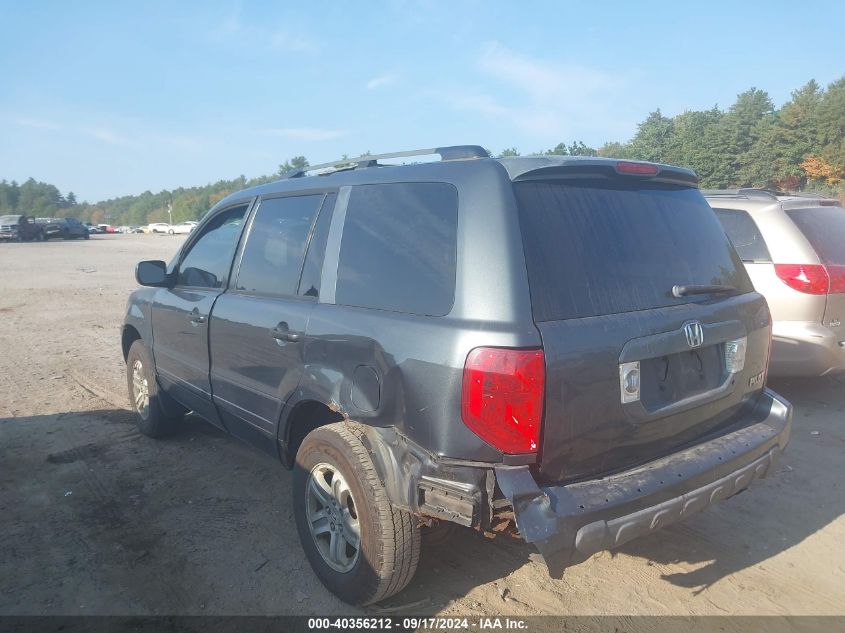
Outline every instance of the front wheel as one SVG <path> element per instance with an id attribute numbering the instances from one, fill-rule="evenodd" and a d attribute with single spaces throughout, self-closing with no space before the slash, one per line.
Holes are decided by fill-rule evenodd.
<path id="1" fill-rule="evenodd" d="M 388 500 L 385 488 L 377 475 L 370 456 L 361 439 L 364 433 L 362 425 L 346 421 L 317 428 L 306 436 L 297 454 L 293 477 L 294 514 L 301 543 L 312 567 L 321 582 L 333 593 L 349 605 L 366 605 L 381 601 L 401 591 L 414 576 L 420 557 L 420 531 L 418 523 L 411 514 L 393 507 Z"/>
<path id="2" fill-rule="evenodd" d="M 167 395 L 158 388 L 153 361 L 149 351 L 141 340 L 136 340 L 130 348 L 126 361 L 128 386 L 131 405 L 136 414 L 136 420 L 139 432 L 150 437 L 159 438 L 172 434 L 178 430 L 183 413 L 179 405 L 172 403 Z"/>
<path id="3" fill-rule="evenodd" d="M 169 229 L 168 232 L 169 235 L 174 235 L 174 233 L 175 233 L 173 229 Z"/>

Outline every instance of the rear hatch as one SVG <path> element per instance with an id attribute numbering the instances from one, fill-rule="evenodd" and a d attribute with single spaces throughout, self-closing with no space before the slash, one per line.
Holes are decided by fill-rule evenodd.
<path id="1" fill-rule="evenodd" d="M 807 208 L 787 209 L 786 213 L 808 240 L 825 268 L 828 278 L 828 287 L 823 323 L 835 331 L 845 333 L 842 323 L 845 318 L 845 209 L 839 206 L 822 206 Z"/>
<path id="2" fill-rule="evenodd" d="M 762 390 L 769 345 L 769 313 L 764 299 L 754 291 L 748 276 L 712 210 L 694 185 L 673 183 L 670 178 L 608 174 L 606 169 L 593 175 L 523 178 L 515 183 L 534 317 L 542 338 L 546 364 L 545 414 L 538 475 L 545 481 L 571 481 L 622 470 L 689 446 L 734 424 L 745 406 L 752 405 Z M 743 341 L 746 346 L 744 366 L 738 365 Z"/>

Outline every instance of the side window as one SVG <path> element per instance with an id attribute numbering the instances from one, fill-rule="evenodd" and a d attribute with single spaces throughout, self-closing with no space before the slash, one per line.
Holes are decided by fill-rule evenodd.
<path id="1" fill-rule="evenodd" d="M 348 204 L 339 256 L 335 299 L 338 304 L 441 317 L 450 311 L 454 301 L 456 265 L 457 219 L 457 190 L 447 183 L 397 183 L 353 187 Z"/>
<path id="2" fill-rule="evenodd" d="M 320 194 L 267 199 L 262 201 L 253 220 L 241 260 L 236 287 L 240 291 L 277 295 L 296 295 L 304 259 L 306 246 L 313 223 L 324 197 Z"/>
<path id="3" fill-rule="evenodd" d="M 763 237 L 751 216 L 745 211 L 740 210 L 715 208 L 714 210 L 724 229 L 741 259 L 747 262 L 771 262 L 771 257 Z"/>
<path id="4" fill-rule="evenodd" d="M 320 284 L 327 239 L 337 195 L 331 192 L 326 197 L 314 228 L 308 248 L 299 286 L 299 295 L 319 297 Z"/>
<path id="5" fill-rule="evenodd" d="M 203 229 L 203 233 L 193 244 L 187 254 L 182 260 L 179 267 L 177 285 L 194 287 L 221 288 L 227 277 L 248 206 L 244 205 L 230 209 L 218 215 Z"/>

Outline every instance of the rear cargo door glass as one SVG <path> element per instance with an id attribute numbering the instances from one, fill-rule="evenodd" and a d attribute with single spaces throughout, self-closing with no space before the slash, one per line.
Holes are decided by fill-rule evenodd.
<path id="1" fill-rule="evenodd" d="M 812 245 L 822 262 L 829 265 L 845 265 L 845 209 L 838 207 L 819 207 L 813 208 L 790 210 L 786 212 Z"/>
<path id="2" fill-rule="evenodd" d="M 763 237 L 754 221 L 746 211 L 741 210 L 714 208 L 716 215 L 743 262 L 760 262 L 771 263 L 771 257 Z"/>
<path id="3" fill-rule="evenodd" d="M 752 286 L 743 266 L 714 213 L 697 189 L 624 180 L 573 179 L 569 180 L 515 183 L 515 187 L 535 321 L 550 321 L 620 313 L 711 300 L 717 295 L 692 295 L 675 299 L 671 292 L 674 285 L 727 285 L 748 293 Z"/>

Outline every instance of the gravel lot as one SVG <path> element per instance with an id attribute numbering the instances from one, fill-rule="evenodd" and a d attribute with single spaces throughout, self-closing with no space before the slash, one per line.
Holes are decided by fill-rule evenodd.
<path id="1" fill-rule="evenodd" d="M 3 541 L 0 559 L 0 614 L 342 614 L 355 612 L 325 591 L 311 572 L 298 543 L 289 497 L 290 475 L 280 465 L 195 419 L 189 419 L 185 433 L 160 442 L 137 435 L 129 408 L 118 332 L 127 295 L 135 285 L 132 272 L 138 259 L 169 259 L 181 243 L 180 236 L 94 236 L 88 241 L 0 245 L 0 524 Z M 845 490 L 842 485 L 845 432 L 843 379 L 776 382 L 773 386 L 797 406 L 792 442 L 772 477 L 694 518 L 568 570 L 562 580 L 551 580 L 533 548 L 518 541 L 486 539 L 468 530 L 456 536 L 449 545 L 425 552 L 414 584 L 386 605 L 421 614 L 845 614 Z"/>

